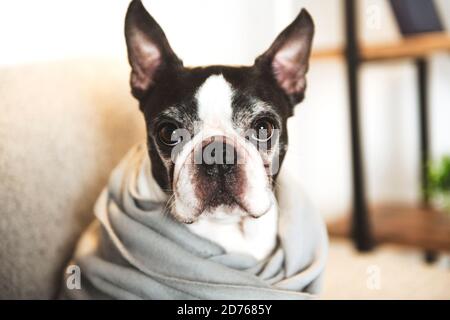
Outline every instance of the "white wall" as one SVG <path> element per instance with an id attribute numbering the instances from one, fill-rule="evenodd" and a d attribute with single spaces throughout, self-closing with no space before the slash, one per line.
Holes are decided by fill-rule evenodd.
<path id="1" fill-rule="evenodd" d="M 276 35 L 297 13 L 302 5 L 309 9 L 316 21 L 316 47 L 330 47 L 342 44 L 342 29 L 341 0 L 163 0 L 146 0 L 145 5 L 162 26 L 176 52 L 189 65 L 220 63 L 225 64 L 248 64 L 267 47 Z M 125 50 L 123 34 L 123 17 L 129 1 L 93 0 L 28 0 L 0 1 L 0 65 L 30 63 L 43 60 L 62 59 L 90 56 L 121 59 L 125 62 Z M 415 202 L 418 196 L 418 143 L 415 71 L 412 62 L 373 64 L 363 67 L 361 97 L 363 102 L 362 120 L 364 127 L 364 143 L 369 196 L 372 201 L 398 201 Z M 313 62 L 309 78 L 309 87 L 306 101 L 298 109 L 295 117 L 291 122 L 291 148 L 286 164 L 297 168 L 306 190 L 325 214 L 330 216 L 348 209 L 351 197 L 349 139 L 345 73 L 343 64 L 336 61 Z M 446 53 L 432 57 L 431 98 L 431 121 L 434 156 L 450 152 L 450 59 Z M 368 42 L 393 41 L 399 37 L 386 0 L 365 0 L 360 2 L 360 13 L 365 22 L 361 23 L 361 36 Z M 450 1 L 438 0 L 448 30 L 450 25 Z"/>
<path id="2" fill-rule="evenodd" d="M 413 203 L 418 201 L 420 193 L 419 177 L 418 130 L 416 76 L 414 64 L 410 61 L 366 64 L 361 70 L 361 100 L 364 152 L 368 197 L 373 202 L 400 202 Z M 295 135 L 295 144 L 298 149 L 298 157 L 288 160 L 299 162 L 300 174 L 309 193 L 327 216 L 346 211 L 349 207 L 351 198 L 349 139 L 345 70 L 343 65 L 328 61 L 313 64 L 309 79 L 309 89 L 305 103 L 299 109 L 292 127 L 300 133 Z M 440 54 L 430 58 L 431 64 L 430 84 L 431 102 L 432 153 L 435 158 L 445 153 L 450 154 L 450 55 Z M 399 39 L 398 31 L 387 1 L 381 0 L 365 0 L 360 2 L 359 9 L 361 38 L 368 43 L 390 42 Z M 330 44 L 341 44 L 343 40 L 340 1 L 316 1 L 308 0 L 301 3 L 294 2 L 293 7 L 306 6 L 312 12 L 317 24 L 317 45 L 326 47 Z M 448 31 L 450 26 L 450 1 L 436 1 Z"/>

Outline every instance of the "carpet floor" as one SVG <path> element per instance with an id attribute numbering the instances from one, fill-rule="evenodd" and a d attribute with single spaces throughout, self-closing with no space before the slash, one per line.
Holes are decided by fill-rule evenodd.
<path id="1" fill-rule="evenodd" d="M 450 260 L 448 256 L 442 256 L 437 263 L 429 265 L 424 262 L 422 252 L 414 249 L 391 245 L 378 246 L 373 252 L 361 254 L 356 252 L 349 241 L 332 239 L 330 245 L 329 259 L 325 275 L 322 299 L 441 299 L 450 300 Z"/>

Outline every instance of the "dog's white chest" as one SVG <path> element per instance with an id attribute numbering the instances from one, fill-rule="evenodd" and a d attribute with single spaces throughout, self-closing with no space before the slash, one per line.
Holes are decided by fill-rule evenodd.
<path id="1" fill-rule="evenodd" d="M 221 245 L 227 252 L 233 252 L 247 254 L 253 256 L 258 260 L 262 260 L 272 252 L 276 244 L 277 239 L 278 219 L 278 211 L 276 206 L 274 205 L 271 210 L 261 217 L 257 219 L 251 218 L 245 218 L 242 222 L 234 223 L 226 223 L 208 218 L 200 219 L 194 223 L 186 226 L 194 233 Z"/>

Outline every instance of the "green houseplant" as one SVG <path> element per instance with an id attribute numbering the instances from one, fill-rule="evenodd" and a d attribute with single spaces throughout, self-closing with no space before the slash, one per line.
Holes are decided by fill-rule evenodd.
<path id="1" fill-rule="evenodd" d="M 429 188 L 428 192 L 432 200 L 432 203 L 439 209 L 441 209 L 450 214 L 450 156 L 448 155 L 443 157 L 440 161 L 433 163 L 429 166 L 428 174 L 429 184 Z"/>

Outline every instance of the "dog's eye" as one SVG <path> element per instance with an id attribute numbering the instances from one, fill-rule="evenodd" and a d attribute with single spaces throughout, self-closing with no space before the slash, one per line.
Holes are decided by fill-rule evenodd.
<path id="1" fill-rule="evenodd" d="M 270 119 L 264 118 L 256 121 L 253 126 L 252 125 L 254 131 L 252 135 L 252 138 L 258 141 L 268 141 L 273 135 L 274 126 L 271 121 Z"/>
<path id="2" fill-rule="evenodd" d="M 175 124 L 171 123 L 164 123 L 159 126 L 158 133 L 159 140 L 164 144 L 168 146 L 174 146 L 181 142 L 181 138 L 174 135 L 175 132 L 178 128 Z"/>

